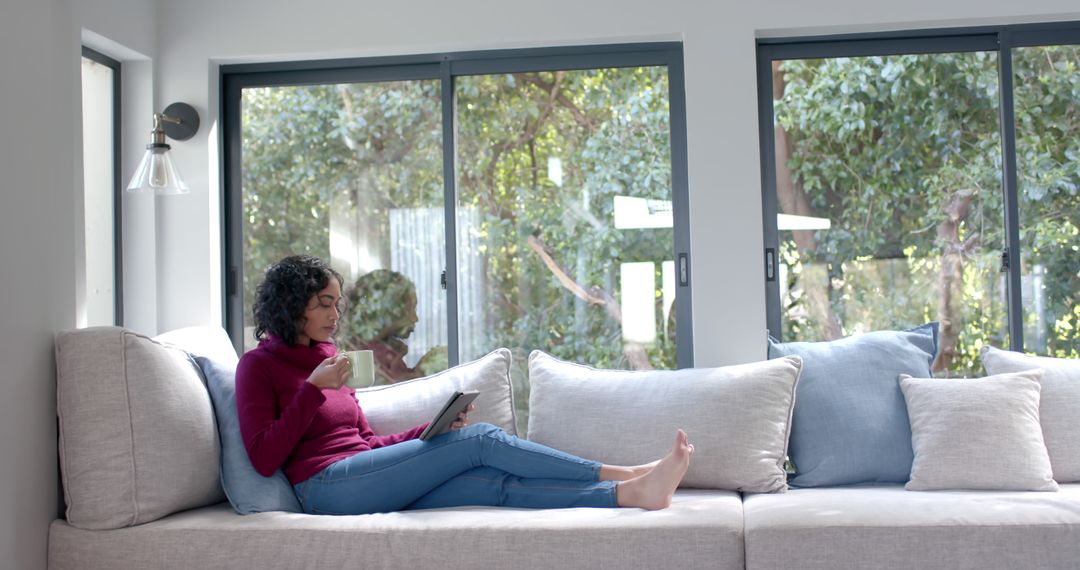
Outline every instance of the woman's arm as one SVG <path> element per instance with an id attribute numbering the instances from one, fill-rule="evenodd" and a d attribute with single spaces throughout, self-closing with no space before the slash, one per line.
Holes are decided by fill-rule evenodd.
<path id="1" fill-rule="evenodd" d="M 257 472 L 266 477 L 270 476 L 281 467 L 310 424 L 318 408 L 326 399 L 321 390 L 309 382 L 305 382 L 290 403 L 279 414 L 271 377 L 265 373 L 257 361 L 251 358 L 242 358 L 236 370 L 236 397 L 241 433 L 250 461 Z"/>

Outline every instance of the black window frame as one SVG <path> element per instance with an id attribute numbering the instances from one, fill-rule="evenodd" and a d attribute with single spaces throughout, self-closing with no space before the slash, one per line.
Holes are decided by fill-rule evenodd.
<path id="1" fill-rule="evenodd" d="M 88 47 L 81 46 L 81 56 L 113 69 L 112 87 L 113 137 L 113 214 L 114 324 L 123 327 L 123 258 L 122 203 L 124 182 L 122 178 L 122 126 L 121 111 L 122 105 L 121 82 L 121 62 Z"/>
<path id="2" fill-rule="evenodd" d="M 762 194 L 764 281 L 766 297 L 766 327 L 773 336 L 782 341 L 781 303 L 778 276 L 779 233 L 777 229 L 777 205 L 774 118 L 771 65 L 774 60 L 983 51 L 995 51 L 998 57 L 999 119 L 1002 159 L 1002 190 L 1004 194 L 1004 220 L 1005 242 L 1002 254 L 1007 273 L 1007 294 L 1009 350 L 1023 351 L 1023 303 L 1021 293 L 1021 266 L 1019 205 L 1016 166 L 1016 138 L 1013 93 L 1012 48 L 1080 44 L 1080 22 L 1062 22 L 916 30 L 783 38 L 758 38 L 757 43 L 757 78 Z"/>
<path id="3" fill-rule="evenodd" d="M 650 66 L 665 66 L 668 71 L 674 252 L 677 273 L 676 332 L 676 367 L 689 369 L 694 363 L 693 348 L 691 262 L 683 52 L 681 41 L 645 43 L 471 51 L 401 56 L 226 65 L 220 67 L 222 134 L 222 234 L 225 238 L 222 272 L 222 294 L 225 304 L 223 323 L 238 352 L 243 352 L 244 299 L 243 294 L 241 160 L 241 97 L 243 88 L 256 87 L 432 79 L 441 81 L 442 109 L 444 203 L 446 246 L 446 280 L 449 365 L 459 365 L 456 223 L 455 130 L 454 81 L 457 76 L 526 72 Z"/>

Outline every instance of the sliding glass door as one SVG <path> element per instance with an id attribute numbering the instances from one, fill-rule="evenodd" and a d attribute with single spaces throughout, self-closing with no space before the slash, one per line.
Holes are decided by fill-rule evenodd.
<path id="1" fill-rule="evenodd" d="M 528 353 L 538 348 L 565 359 L 597 366 L 633 369 L 691 366 L 689 267 L 681 51 L 676 44 L 654 45 L 445 55 L 436 64 L 425 58 L 346 62 L 313 62 L 308 69 L 277 69 L 273 66 L 228 66 L 224 71 L 227 160 L 227 271 L 228 327 L 246 350 L 253 347 L 250 304 L 266 267 L 288 254 L 323 256 L 344 276 L 349 304 L 337 340 L 342 347 L 374 350 L 380 384 L 426 376 L 503 346 L 512 349 L 515 365 L 511 374 L 524 428 Z"/>
<path id="2" fill-rule="evenodd" d="M 440 284 L 444 261 L 442 154 L 439 81 L 432 80 L 249 87 L 241 92 L 242 195 L 244 299 L 252 300 L 265 268 L 290 253 L 323 256 L 343 276 L 350 309 L 342 320 L 338 339 L 343 348 L 374 350 L 378 380 L 385 382 L 405 380 L 446 369 L 446 302 Z M 254 347 L 252 314 L 244 312 L 245 350 Z"/>
<path id="3" fill-rule="evenodd" d="M 1080 45 L 1048 45 L 1012 49 L 1012 60 L 1015 108 L 1019 239 L 1023 309 L 1024 351 L 1062 357 L 1080 357 Z"/>
<path id="4" fill-rule="evenodd" d="M 1007 308 L 999 267 L 1005 227 L 999 161 L 1000 150 L 998 101 L 993 88 L 998 77 L 995 52 L 972 52 L 781 60 L 773 60 L 774 118 L 778 254 L 783 337 L 788 340 L 821 341 L 869 331 L 904 328 L 934 319 L 941 323 L 938 369 L 968 372 L 977 362 L 982 344 L 1007 345 Z"/>
<path id="5" fill-rule="evenodd" d="M 759 42 L 758 63 L 768 323 L 772 335 L 788 340 L 828 340 L 872 330 L 904 328 L 933 320 L 941 324 L 940 351 L 933 370 L 943 376 L 980 374 L 979 350 L 988 345 L 1058 356 L 1080 356 L 1080 145 L 1080 107 L 1076 95 L 1080 90 L 1080 29 L 1074 25 L 1034 25 L 988 29 L 876 34 L 802 41 L 772 40 Z"/>

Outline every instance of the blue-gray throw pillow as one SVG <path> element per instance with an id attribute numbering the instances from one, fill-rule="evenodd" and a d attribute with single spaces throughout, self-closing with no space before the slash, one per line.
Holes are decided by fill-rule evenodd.
<path id="1" fill-rule="evenodd" d="M 902 373 L 917 377 L 929 377 L 938 346 L 938 323 L 934 322 L 905 331 L 878 331 L 827 342 L 780 342 L 769 338 L 769 358 L 797 355 L 803 358 L 804 368 L 797 388 L 788 453 L 796 471 L 788 483 L 797 487 L 814 487 L 868 483 L 903 483 L 909 480 L 913 459 L 910 424 L 904 398 L 898 379 Z"/>
<path id="2" fill-rule="evenodd" d="M 245 449 L 240 431 L 235 392 L 235 366 L 228 366 L 201 356 L 194 357 L 207 381 L 207 385 L 215 412 L 221 445 L 221 482 L 228 500 L 238 513 L 243 514 L 271 511 L 303 512 L 292 486 L 279 468 L 271 477 L 264 477 L 254 470 Z"/>

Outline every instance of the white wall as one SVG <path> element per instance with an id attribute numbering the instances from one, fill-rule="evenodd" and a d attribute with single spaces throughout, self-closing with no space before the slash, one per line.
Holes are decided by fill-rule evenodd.
<path id="1" fill-rule="evenodd" d="M 53 334 L 76 325 L 77 252 L 82 248 L 81 176 L 80 41 L 83 20 L 96 21 L 121 40 L 152 53 L 156 44 L 154 4 L 133 0 L 7 0 L 0 5 L 0 72 L 4 76 L 0 109 L 0 377 L 0 568 L 45 569 L 48 524 L 57 516 L 60 499 L 58 495 Z"/>
<path id="2" fill-rule="evenodd" d="M 515 47 L 660 40 L 683 40 L 686 82 L 694 301 L 695 361 L 698 366 L 741 362 L 765 357 L 765 313 L 761 250 L 760 180 L 756 115 L 755 37 L 815 33 L 1080 18 L 1075 0 L 981 0 L 882 2 L 859 0 L 779 1 L 744 3 L 685 0 L 553 0 L 527 3 L 485 0 L 386 2 L 261 0 L 162 2 L 160 40 L 160 103 L 181 99 L 196 106 L 209 126 L 218 121 L 218 63 L 384 55 Z M 194 140 L 173 147 L 193 192 L 189 199 L 170 201 L 164 209 L 159 230 L 161 265 L 159 296 L 161 329 L 220 320 L 218 217 L 217 144 L 205 130 Z"/>
<path id="3" fill-rule="evenodd" d="M 0 68 L 4 75 L 0 123 L 0 259 L 0 401 L 0 566 L 11 568 L 43 568 L 47 527 L 57 512 L 55 398 L 52 332 L 74 323 L 74 177 L 72 123 L 76 118 L 74 93 L 78 82 L 78 59 L 64 56 L 78 45 L 70 33 L 70 8 L 63 3 L 26 1 L 17 10 L 6 3 L 0 18 Z"/>

